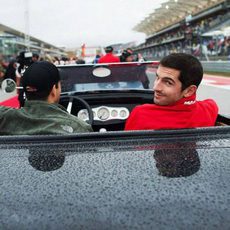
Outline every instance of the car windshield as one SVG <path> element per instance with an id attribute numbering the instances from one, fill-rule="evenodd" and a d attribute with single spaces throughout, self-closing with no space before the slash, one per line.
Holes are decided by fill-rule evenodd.
<path id="1" fill-rule="evenodd" d="M 72 65 L 58 66 L 61 77 L 62 88 L 62 92 L 70 92 L 75 91 L 79 92 L 97 90 L 108 90 L 115 89 L 113 90 L 128 89 L 152 89 L 153 83 L 158 62 L 135 62 L 131 63 L 123 63 L 99 64 L 95 65 L 91 64 L 87 65 L 76 65 Z"/>

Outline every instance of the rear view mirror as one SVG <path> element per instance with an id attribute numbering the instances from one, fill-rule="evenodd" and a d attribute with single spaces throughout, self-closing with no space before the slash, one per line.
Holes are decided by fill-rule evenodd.
<path id="1" fill-rule="evenodd" d="M 11 79 L 6 79 L 4 80 L 3 81 L 1 87 L 3 91 L 3 92 L 8 93 L 12 93 L 17 87 L 16 88 L 16 83 Z"/>

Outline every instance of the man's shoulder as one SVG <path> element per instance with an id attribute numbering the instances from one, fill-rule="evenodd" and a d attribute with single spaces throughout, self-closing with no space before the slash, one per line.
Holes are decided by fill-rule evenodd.
<path id="1" fill-rule="evenodd" d="M 217 115 L 219 108 L 216 102 L 214 101 L 216 100 L 210 99 L 204 99 L 206 100 L 198 101 L 197 100 L 197 104 L 207 111 L 209 111 L 213 113 L 216 113 Z"/>
<path id="2" fill-rule="evenodd" d="M 206 100 L 198 101 L 197 102 L 197 103 L 205 106 L 210 107 L 218 108 L 218 106 L 216 102 L 214 101 L 216 100 L 210 99 L 204 99 Z"/>
<path id="3" fill-rule="evenodd" d="M 113 54 L 112 53 L 110 57 L 117 60 L 119 60 L 121 59 L 117 56 Z"/>
<path id="4" fill-rule="evenodd" d="M 19 110 L 11 107 L 5 106 L 0 105 L 1 116 L 2 115 L 4 115 L 4 113 L 9 113 L 7 112 L 14 113 L 16 111 L 17 111 Z"/>
<path id="5" fill-rule="evenodd" d="M 216 105 L 217 104 L 214 99 L 208 98 L 209 99 L 205 99 L 197 102 L 203 103 L 207 103 Z"/>
<path id="6" fill-rule="evenodd" d="M 105 54 L 104 57 L 103 55 L 100 59 L 99 57 L 98 63 L 102 63 L 106 58 Z"/>

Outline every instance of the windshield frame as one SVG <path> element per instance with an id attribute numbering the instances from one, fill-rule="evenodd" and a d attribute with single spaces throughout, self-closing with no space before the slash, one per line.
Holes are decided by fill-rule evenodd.
<path id="1" fill-rule="evenodd" d="M 154 78 L 155 80 L 155 73 L 158 66 L 159 62 L 148 61 L 146 62 L 110 63 L 96 64 L 86 64 L 58 65 L 57 68 L 59 69 L 61 81 L 62 89 L 62 93 L 75 92 L 97 91 L 101 90 L 105 90 L 140 89 L 152 89 Z M 99 68 L 106 70 L 110 73 L 108 76 L 94 76 L 95 69 Z"/>

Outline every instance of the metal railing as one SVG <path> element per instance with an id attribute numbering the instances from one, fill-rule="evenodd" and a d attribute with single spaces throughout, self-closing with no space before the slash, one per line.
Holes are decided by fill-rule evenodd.
<path id="1" fill-rule="evenodd" d="M 212 72 L 229 73 L 229 77 L 230 75 L 230 61 L 203 61 L 201 62 L 203 67 L 204 71 L 211 72 Z"/>

